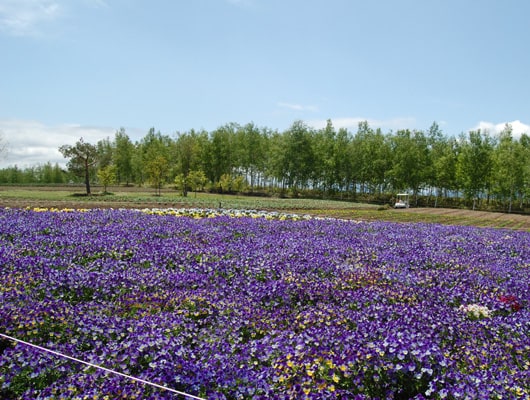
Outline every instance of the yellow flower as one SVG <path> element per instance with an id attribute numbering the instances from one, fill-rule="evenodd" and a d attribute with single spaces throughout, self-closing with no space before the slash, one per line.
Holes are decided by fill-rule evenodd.
<path id="1" fill-rule="evenodd" d="M 516 390 L 514 391 L 517 396 L 521 396 L 526 393 L 525 392 L 521 387 L 517 386 L 514 389 Z"/>
<path id="2" fill-rule="evenodd" d="M 340 377 L 338 375 L 334 374 L 333 373 L 332 380 L 336 383 L 338 383 L 340 379 Z"/>

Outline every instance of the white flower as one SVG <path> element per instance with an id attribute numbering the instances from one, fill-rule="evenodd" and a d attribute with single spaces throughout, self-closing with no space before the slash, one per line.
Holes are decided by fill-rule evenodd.
<path id="1" fill-rule="evenodd" d="M 476 304 L 471 304 L 467 305 L 460 305 L 459 310 L 465 313 L 470 317 L 477 319 L 483 318 L 487 318 L 491 317 L 491 310 L 490 310 L 485 306 L 480 305 Z"/>

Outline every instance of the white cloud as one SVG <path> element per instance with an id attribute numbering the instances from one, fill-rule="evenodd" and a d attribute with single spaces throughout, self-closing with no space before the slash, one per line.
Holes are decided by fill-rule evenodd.
<path id="1" fill-rule="evenodd" d="M 74 145 L 81 137 L 87 142 L 95 144 L 99 141 L 108 137 L 112 139 L 117 129 L 112 128 L 82 126 L 75 124 L 64 124 L 52 126 L 33 121 L 15 120 L 0 120 L 0 135 L 7 148 L 7 153 L 4 157 L 0 157 L 0 168 L 17 165 L 20 169 L 49 162 L 53 164 L 58 163 L 63 167 L 67 161 L 57 149 L 63 145 Z"/>
<path id="2" fill-rule="evenodd" d="M 296 111 L 306 111 L 315 112 L 319 111 L 317 106 L 309 105 L 294 104 L 292 103 L 278 102 L 277 105 L 282 108 L 285 108 Z"/>
<path id="3" fill-rule="evenodd" d="M 353 132 L 356 131 L 360 122 L 367 121 L 371 128 L 380 128 L 384 130 L 412 129 L 416 123 L 415 119 L 411 117 L 402 117 L 385 120 L 381 120 L 357 117 L 348 117 L 344 118 L 330 118 L 335 129 L 345 128 Z M 327 124 L 327 120 L 311 120 L 306 122 L 308 125 L 318 129 L 324 128 Z"/>
<path id="4" fill-rule="evenodd" d="M 470 129 L 474 131 L 479 129 L 482 131 L 486 131 L 493 135 L 497 134 L 504 130 L 506 124 L 510 124 L 512 128 L 512 133 L 513 137 L 517 139 L 524 133 L 530 133 L 530 125 L 524 124 L 519 120 L 515 120 L 510 122 L 492 123 L 493 122 L 480 121 L 474 128 Z"/>
<path id="5" fill-rule="evenodd" d="M 10 35 L 17 36 L 36 36 L 40 34 L 41 24 L 55 20 L 62 16 L 63 12 L 61 4 L 55 0 L 2 0 L 0 3 L 0 30 Z"/>

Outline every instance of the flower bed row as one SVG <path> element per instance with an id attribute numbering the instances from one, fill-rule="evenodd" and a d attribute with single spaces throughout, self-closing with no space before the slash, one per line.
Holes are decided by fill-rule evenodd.
<path id="1" fill-rule="evenodd" d="M 524 398 L 529 395 L 530 353 L 530 233 L 425 224 L 371 223 L 264 215 L 248 212 L 238 218 L 207 212 L 108 210 L 75 211 L 1 209 L 0 220 L 0 332 L 83 360 L 205 398 L 274 398 L 363 399 Z M 172 394 L 6 340 L 0 340 L 0 398 L 172 398 Z"/>

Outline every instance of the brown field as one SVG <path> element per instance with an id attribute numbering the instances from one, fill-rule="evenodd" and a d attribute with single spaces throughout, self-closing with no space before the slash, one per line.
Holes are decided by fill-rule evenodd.
<path id="1" fill-rule="evenodd" d="M 422 215 L 420 214 L 435 215 L 441 218 L 446 218 L 450 220 L 474 221 L 476 225 L 483 226 L 517 229 L 530 231 L 530 216 L 521 214 L 492 212 L 457 209 L 431 208 L 411 208 L 406 211 L 411 214 Z"/>

